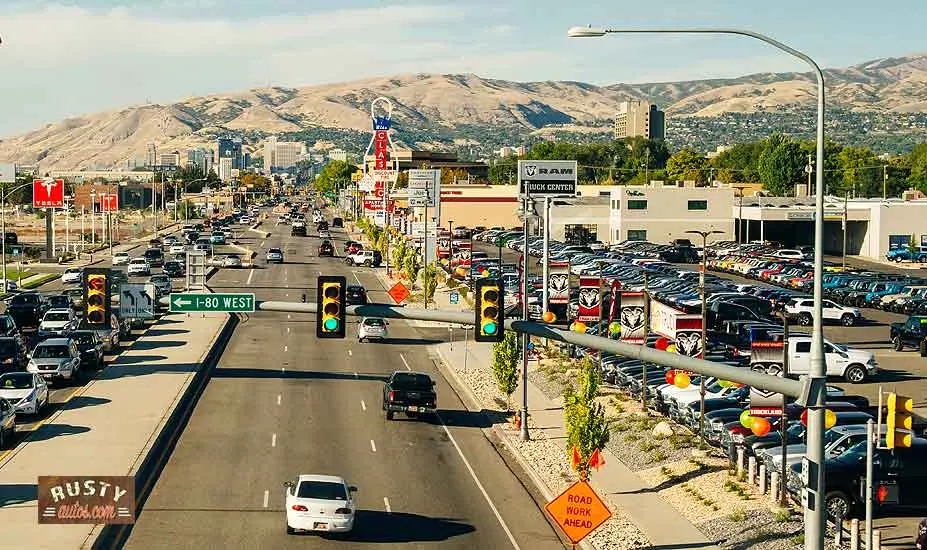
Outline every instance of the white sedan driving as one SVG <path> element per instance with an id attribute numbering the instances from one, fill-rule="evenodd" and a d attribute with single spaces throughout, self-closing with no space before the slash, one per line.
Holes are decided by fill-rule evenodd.
<path id="1" fill-rule="evenodd" d="M 129 263 L 127 269 L 127 273 L 129 276 L 138 275 L 150 275 L 150 266 L 145 258 L 134 258 Z"/>
<path id="2" fill-rule="evenodd" d="M 358 488 L 347 485 L 342 477 L 327 475 L 305 475 L 299 475 L 295 482 L 285 481 L 286 525 L 287 534 L 293 534 L 298 531 L 315 532 L 328 532 L 343 533 L 353 530 L 355 515 L 355 505 L 352 494 Z"/>
<path id="3" fill-rule="evenodd" d="M 124 252 L 115 252 L 112 257 L 112 263 L 115 267 L 115 265 L 123 265 L 128 264 L 131 259 L 129 253 L 122 251 Z"/>
<path id="4" fill-rule="evenodd" d="M 40 375 L 26 372 L 13 372 L 0 375 L 0 398 L 4 398 L 15 408 L 17 413 L 28 415 L 37 415 L 48 404 L 49 392 L 46 382 Z"/>
<path id="5" fill-rule="evenodd" d="M 186 253 L 186 246 L 180 243 L 172 244 L 168 252 L 173 255 L 180 255 Z"/>

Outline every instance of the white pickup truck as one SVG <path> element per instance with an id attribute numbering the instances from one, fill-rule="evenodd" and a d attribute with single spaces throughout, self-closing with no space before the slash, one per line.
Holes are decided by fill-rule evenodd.
<path id="1" fill-rule="evenodd" d="M 854 349 L 824 340 L 824 348 L 826 364 L 826 376 L 831 377 L 838 377 L 852 383 L 861 383 L 878 372 L 878 363 L 873 353 L 867 351 Z M 788 376 L 797 376 L 810 374 L 811 352 L 811 336 L 790 336 L 786 352 L 788 356 Z M 752 365 L 753 370 L 764 370 L 767 374 L 778 375 L 782 374 L 782 365 L 774 362 L 767 362 L 762 365 Z"/>

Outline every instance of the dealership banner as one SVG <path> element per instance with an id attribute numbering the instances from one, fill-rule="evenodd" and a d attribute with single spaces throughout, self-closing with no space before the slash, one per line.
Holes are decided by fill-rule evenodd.
<path id="1" fill-rule="evenodd" d="M 701 357 L 704 350 L 704 343 L 702 340 L 702 316 L 695 314 L 680 314 L 675 317 L 675 325 L 674 338 L 677 353 L 691 357 Z"/>
<path id="2" fill-rule="evenodd" d="M 783 340 L 772 341 L 752 340 L 751 345 L 751 370 L 781 376 L 783 369 L 785 349 Z M 757 388 L 751 386 L 750 397 L 750 415 L 764 417 L 778 417 L 782 415 L 785 404 L 785 399 L 783 394 Z"/>
<path id="3" fill-rule="evenodd" d="M 620 324 L 621 330 L 620 337 L 622 341 L 635 344 L 645 344 L 647 336 L 645 313 L 645 292 L 638 292 L 626 291 L 620 293 Z"/>
<path id="4" fill-rule="evenodd" d="M 134 476 L 38 476 L 37 491 L 38 524 L 131 524 L 135 522 L 136 513 L 135 482 Z"/>
<path id="5" fill-rule="evenodd" d="M 651 332 L 675 341 L 676 325 L 676 318 L 681 315 L 687 315 L 683 312 L 675 309 L 652 298 L 649 299 L 650 316 L 650 326 Z"/>
<path id="6" fill-rule="evenodd" d="M 548 298 L 550 304 L 565 304 L 569 303 L 570 285 L 569 266 L 568 262 L 550 262 L 548 270 Z"/>
<path id="7" fill-rule="evenodd" d="M 585 322 L 598 322 L 600 319 L 601 303 L 600 278 L 596 277 L 579 277 L 579 284 L 578 311 L 577 320 Z"/>
<path id="8" fill-rule="evenodd" d="M 471 265 L 472 249 L 472 242 L 460 242 L 458 245 L 457 261 L 456 265 L 467 268 Z"/>
<path id="9" fill-rule="evenodd" d="M 451 239 L 448 237 L 439 237 L 436 242 L 436 252 L 438 258 L 448 258 L 451 254 Z"/>

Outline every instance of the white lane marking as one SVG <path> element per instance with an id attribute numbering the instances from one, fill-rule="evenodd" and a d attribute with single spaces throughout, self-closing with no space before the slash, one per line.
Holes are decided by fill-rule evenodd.
<path id="1" fill-rule="evenodd" d="M 358 284 L 362 284 L 356 272 L 352 274 L 358 282 Z"/>
<path id="2" fill-rule="evenodd" d="M 443 429 L 448 436 L 475 483 L 505 532 L 515 550 L 521 550 L 512 533 L 507 525 L 470 464 L 458 444 L 456 440 L 448 429 L 439 413 L 438 418 L 441 423 Z"/>
<path id="3" fill-rule="evenodd" d="M 387 497 L 383 497 L 385 508 L 387 512 L 387 513 L 391 513 L 391 506 L 389 501 Z"/>
<path id="4" fill-rule="evenodd" d="M 366 405 L 364 400 L 361 400 L 361 406 L 363 411 L 366 411 L 367 409 Z"/>
<path id="5" fill-rule="evenodd" d="M 281 371 L 284 372 L 285 372 L 285 367 L 281 367 Z"/>
<path id="6" fill-rule="evenodd" d="M 254 274 L 254 270 L 251 270 L 247 279 L 246 285 L 250 285 Z"/>
<path id="7" fill-rule="evenodd" d="M 287 333 L 290 333 L 291 332 L 291 328 L 289 327 L 287 327 Z"/>
<path id="8" fill-rule="evenodd" d="M 262 241 L 260 245 L 260 247 L 264 247 L 265 241 Z"/>
<path id="9" fill-rule="evenodd" d="M 276 401 L 278 406 L 281 405 L 282 397 L 282 395 L 280 394 L 278 394 L 277 399 Z"/>
<path id="10" fill-rule="evenodd" d="M 269 491 L 265 489 L 263 497 L 263 506 L 264 508 L 268 508 L 269 500 Z"/>
<path id="11" fill-rule="evenodd" d="M 373 452 L 376 452 L 376 446 L 374 440 L 371 439 L 370 442 L 371 447 Z"/>
<path id="12" fill-rule="evenodd" d="M 286 344 L 284 347 L 284 350 L 282 351 L 286 352 L 288 351 L 288 347 Z"/>
<path id="13" fill-rule="evenodd" d="M 273 432 L 272 437 L 272 447 L 276 447 L 277 438 L 277 434 Z"/>
<path id="14" fill-rule="evenodd" d="M 348 349 L 350 350 L 347 350 L 348 355 L 351 356 L 352 356 L 352 350 Z"/>
<path id="15" fill-rule="evenodd" d="M 411 367 L 402 353 L 399 354 L 402 361 L 407 369 L 407 370 L 411 371 Z"/>
<path id="16" fill-rule="evenodd" d="M 286 292 L 285 297 L 289 297 L 289 294 L 287 293 Z"/>
<path id="17" fill-rule="evenodd" d="M 291 315 L 289 314 L 287 314 L 287 319 L 291 319 Z"/>

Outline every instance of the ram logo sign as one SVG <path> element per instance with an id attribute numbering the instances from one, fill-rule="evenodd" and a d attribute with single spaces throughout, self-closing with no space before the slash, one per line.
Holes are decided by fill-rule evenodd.
<path id="1" fill-rule="evenodd" d="M 525 161 L 519 160 L 518 165 L 518 179 L 520 194 L 524 196 L 575 196 L 577 180 L 577 161 Z"/>

